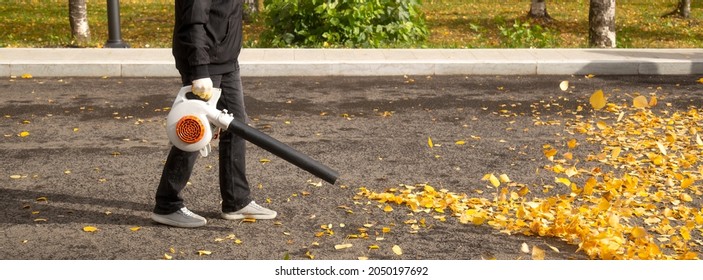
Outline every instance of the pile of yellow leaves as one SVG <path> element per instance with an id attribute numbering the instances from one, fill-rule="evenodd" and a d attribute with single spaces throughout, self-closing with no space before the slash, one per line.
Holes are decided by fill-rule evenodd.
<path id="1" fill-rule="evenodd" d="M 625 104 L 608 103 L 605 94 L 599 90 L 590 96 L 592 117 L 586 118 L 580 116 L 568 122 L 567 127 L 570 133 L 583 135 L 588 143 L 597 146 L 598 154 L 586 154 L 582 159 L 573 155 L 581 153 L 576 139 L 568 139 L 561 145 L 544 144 L 544 154 L 547 162 L 544 168 L 555 174 L 554 185 L 543 185 L 544 191 L 536 191 L 525 185 L 513 182 L 504 174 L 499 177 L 489 174 L 482 178 L 498 189 L 493 199 L 477 198 L 444 190 L 437 190 L 426 183 L 412 186 L 404 185 L 379 193 L 361 187 L 359 195 L 384 203 L 404 204 L 413 212 L 444 213 L 449 211 L 460 223 L 478 225 L 487 224 L 503 232 L 556 237 L 575 245 L 593 259 L 698 259 L 703 237 L 703 210 L 700 205 L 700 183 L 703 178 L 703 165 L 697 160 L 703 157 L 703 143 L 699 132 L 702 122 L 700 110 L 693 107 L 684 112 L 652 109 L 658 102 L 656 97 L 637 96 Z M 557 189 L 556 185 L 565 190 L 558 194 L 545 195 L 549 189 Z"/>

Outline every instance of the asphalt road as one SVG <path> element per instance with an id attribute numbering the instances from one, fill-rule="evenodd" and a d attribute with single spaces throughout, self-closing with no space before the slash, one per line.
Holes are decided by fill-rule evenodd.
<path id="1" fill-rule="evenodd" d="M 398 206 L 394 212 L 384 212 L 376 201 L 354 198 L 361 187 L 377 191 L 400 186 L 424 183 L 458 193 L 480 193 L 489 198 L 496 192 L 480 179 L 487 173 L 508 174 L 513 181 L 539 186 L 545 179 L 537 171 L 545 165 L 542 145 L 564 143 L 564 125 L 534 125 L 537 121 L 563 124 L 569 116 L 563 113 L 588 104 L 588 96 L 599 88 L 614 95 L 655 92 L 673 108 L 684 109 L 693 104 L 702 104 L 703 86 L 690 76 L 609 76 L 588 78 L 581 76 L 473 76 L 391 77 L 244 78 L 244 86 L 251 125 L 340 172 L 341 178 L 333 186 L 253 145 L 248 148 L 248 171 L 254 199 L 280 213 L 275 221 L 239 222 L 220 220 L 216 154 L 199 160 L 184 195 L 188 208 L 208 218 L 208 226 L 195 229 L 181 229 L 155 224 L 149 219 L 154 193 L 169 145 L 165 132 L 165 117 L 180 86 L 177 78 L 96 78 L 4 79 L 0 81 L 0 120 L 2 165 L 0 177 L 0 259 L 104 259 L 139 260 L 162 259 L 167 255 L 175 259 L 246 259 L 265 260 L 296 259 L 349 260 L 365 257 L 372 259 L 435 259 L 439 260 L 530 259 L 530 255 L 520 251 L 522 245 L 559 248 L 559 252 L 546 250 L 546 259 L 588 259 L 577 247 L 554 238 L 502 233 L 487 226 L 464 225 L 452 217 L 443 222 L 427 217 L 427 225 L 415 230 L 405 223 L 411 213 Z M 571 86 L 566 92 L 560 90 L 559 83 L 567 79 Z M 358 238 L 359 228 L 367 228 L 369 238 Z M 402 256 L 391 251 L 394 244 L 403 249 Z M 353 244 L 349 249 L 335 249 L 338 244 Z M 88 226 L 98 229 L 92 233 L 83 230 Z M 466 145 L 454 145 L 457 140 L 464 140 Z"/>

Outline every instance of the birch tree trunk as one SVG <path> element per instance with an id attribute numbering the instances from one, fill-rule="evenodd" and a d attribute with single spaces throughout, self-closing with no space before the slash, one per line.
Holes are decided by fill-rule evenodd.
<path id="1" fill-rule="evenodd" d="M 90 40 L 90 30 L 88 22 L 87 9 L 87 0 L 69 0 L 69 18 L 71 29 L 72 38 L 73 38 L 77 45 L 83 45 L 87 44 Z"/>
<path id="2" fill-rule="evenodd" d="M 589 47 L 606 48 L 616 48 L 616 36 L 615 13 L 616 4 L 614 0 L 590 0 L 589 15 Z"/>

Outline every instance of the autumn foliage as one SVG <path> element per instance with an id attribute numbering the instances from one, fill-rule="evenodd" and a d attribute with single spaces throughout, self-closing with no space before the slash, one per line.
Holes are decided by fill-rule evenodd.
<path id="1" fill-rule="evenodd" d="M 542 146 L 544 154 L 544 170 L 553 174 L 553 184 L 543 184 L 541 188 L 511 181 L 507 174 L 486 174 L 481 179 L 492 192 L 492 197 L 477 197 L 444 189 L 437 189 L 428 184 L 405 185 L 378 192 L 361 186 L 359 195 L 386 205 L 404 205 L 409 211 L 427 214 L 440 221 L 445 221 L 447 216 L 455 218 L 461 223 L 474 226 L 486 225 L 505 233 L 556 237 L 570 244 L 574 244 L 593 259 L 698 259 L 699 255 L 694 248 L 703 245 L 700 234 L 703 229 L 703 210 L 695 202 L 701 196 L 700 183 L 703 178 L 703 165 L 698 161 L 703 155 L 703 142 L 700 135 L 701 110 L 693 107 L 685 111 L 674 111 L 667 108 L 670 104 L 662 104 L 654 94 L 646 95 L 632 93 L 627 101 L 620 103 L 608 100 L 608 95 L 600 89 L 588 97 L 589 103 L 578 107 L 564 127 L 565 131 L 574 136 L 563 143 L 546 143 Z M 596 145 L 599 151 L 595 153 L 578 151 L 581 146 L 576 136 L 581 136 L 584 145 Z"/>

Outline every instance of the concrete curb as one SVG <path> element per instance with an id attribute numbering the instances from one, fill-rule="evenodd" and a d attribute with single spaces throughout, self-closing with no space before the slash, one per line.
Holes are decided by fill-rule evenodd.
<path id="1" fill-rule="evenodd" d="M 383 76 L 406 75 L 569 75 L 584 74 L 607 75 L 696 75 L 703 74 L 703 49 L 689 49 L 243 49 L 240 58 L 242 76 Z M 154 49 L 106 49 L 91 48 L 85 49 L 5 48 L 0 50 L 0 76 L 8 77 L 29 74 L 35 77 L 178 77 L 170 50 L 166 48 Z"/>

